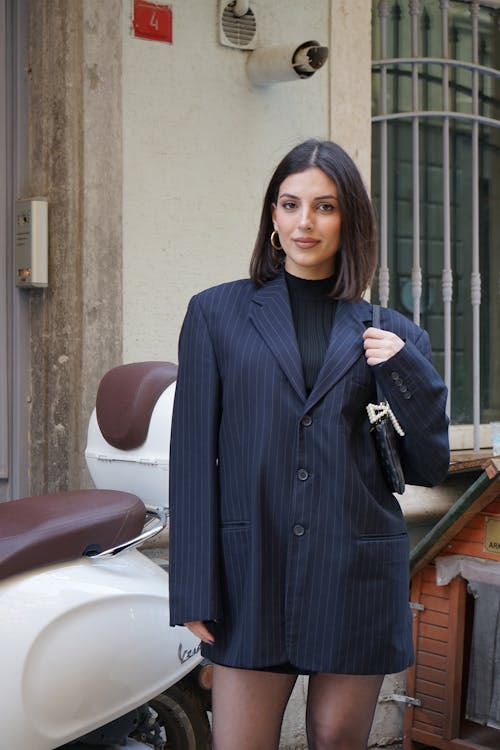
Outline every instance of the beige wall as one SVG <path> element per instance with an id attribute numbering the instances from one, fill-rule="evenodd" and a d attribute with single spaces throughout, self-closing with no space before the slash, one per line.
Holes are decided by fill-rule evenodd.
<path id="1" fill-rule="evenodd" d="M 123 340 L 124 362 L 151 358 L 176 361 L 179 329 L 189 298 L 197 291 L 226 280 L 246 276 L 265 187 L 278 160 L 295 144 L 309 137 L 335 138 L 351 152 L 369 180 L 370 138 L 370 0 L 343 2 L 336 0 L 261 0 L 254 2 L 260 46 L 291 44 L 315 39 L 330 47 L 330 61 L 310 79 L 255 88 L 248 80 L 245 68 L 248 53 L 219 45 L 216 0 L 173 0 L 173 45 L 134 39 L 130 33 L 130 1 L 123 0 L 123 253 Z"/>
<path id="2" fill-rule="evenodd" d="M 331 48 L 328 64 L 310 79 L 257 88 L 248 81 L 245 68 L 247 53 L 218 44 L 217 0 L 172 0 L 174 40 L 172 45 L 135 39 L 129 34 L 132 0 L 30 0 L 29 59 L 25 61 L 30 80 L 29 194 L 46 196 L 49 201 L 49 287 L 31 292 L 30 439 L 30 492 L 40 493 L 84 486 L 89 482 L 83 459 L 87 424 L 99 379 L 120 360 L 175 359 L 180 326 L 189 297 L 203 287 L 246 275 L 265 186 L 277 161 L 294 145 L 307 137 L 334 137 L 354 155 L 368 182 L 370 150 L 370 0 L 254 0 L 260 45 L 300 43 L 314 37 Z"/>

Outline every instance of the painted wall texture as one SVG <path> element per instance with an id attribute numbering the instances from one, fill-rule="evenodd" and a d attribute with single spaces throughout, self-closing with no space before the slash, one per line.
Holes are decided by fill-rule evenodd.
<path id="1" fill-rule="evenodd" d="M 249 52 L 223 47 L 219 42 L 217 3 L 197 0 L 187 4 L 178 0 L 170 3 L 173 11 L 173 45 L 137 39 L 131 35 L 131 2 L 124 0 L 122 17 L 123 39 L 122 117 L 123 125 L 123 336 L 124 362 L 150 358 L 176 361 L 178 332 L 189 298 L 200 289 L 247 274 L 265 187 L 277 161 L 295 144 L 310 137 L 334 138 L 351 152 L 369 182 L 370 145 L 370 39 L 371 3 L 367 0 L 344 2 L 283 0 L 254 2 L 259 46 L 298 44 L 313 38 L 330 48 L 329 62 L 310 79 L 258 87 L 250 84 L 245 67 Z"/>
<path id="2" fill-rule="evenodd" d="M 265 186 L 277 162 L 293 145 L 309 137 L 327 138 L 329 131 L 329 63 L 310 79 L 259 87 L 251 84 L 244 69 L 249 52 L 222 46 L 219 42 L 217 3 L 198 0 L 188 3 L 176 0 L 170 3 L 173 11 L 173 45 L 134 39 L 130 33 L 130 3 L 123 3 L 123 257 L 124 361 L 151 358 L 176 360 L 178 331 L 190 296 L 203 288 L 246 275 L 255 236 Z M 255 2 L 259 46 L 302 43 L 312 38 L 329 45 L 330 4 L 327 0 Z"/>

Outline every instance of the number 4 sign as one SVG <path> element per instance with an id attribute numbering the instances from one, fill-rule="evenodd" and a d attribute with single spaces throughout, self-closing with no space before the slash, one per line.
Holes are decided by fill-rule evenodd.
<path id="1" fill-rule="evenodd" d="M 167 42 L 172 43 L 172 10 L 170 6 L 156 2 L 150 2 L 147 0 L 134 0 L 134 7 L 133 28 L 134 36 L 139 38 Z"/>

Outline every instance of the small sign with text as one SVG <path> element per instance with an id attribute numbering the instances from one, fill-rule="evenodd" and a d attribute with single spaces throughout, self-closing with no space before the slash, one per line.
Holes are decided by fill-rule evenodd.
<path id="1" fill-rule="evenodd" d="M 500 518 L 492 518 L 490 517 L 486 519 L 485 532 L 485 544 L 484 549 L 488 552 L 500 555 Z"/>
<path id="2" fill-rule="evenodd" d="M 135 37 L 150 40 L 172 43 L 172 10 L 170 6 L 160 3 L 150 2 L 147 0 L 134 0 L 133 31 Z"/>

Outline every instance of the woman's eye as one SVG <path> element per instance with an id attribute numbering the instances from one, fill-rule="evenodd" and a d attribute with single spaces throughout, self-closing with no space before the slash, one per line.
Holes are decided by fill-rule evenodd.
<path id="1" fill-rule="evenodd" d="M 296 206 L 295 202 L 291 201 L 286 201 L 281 204 L 283 209 L 287 210 L 291 210 L 295 208 Z"/>
<path id="2" fill-rule="evenodd" d="M 329 212 L 334 211 L 336 207 L 332 204 L 321 204 L 320 203 L 319 208 L 322 212 Z"/>

